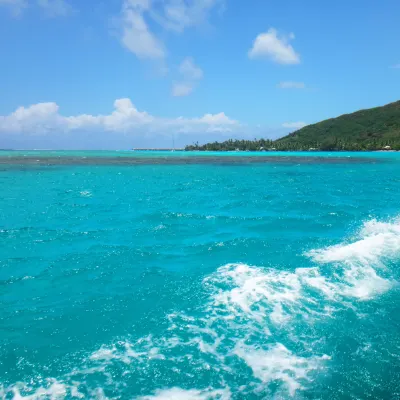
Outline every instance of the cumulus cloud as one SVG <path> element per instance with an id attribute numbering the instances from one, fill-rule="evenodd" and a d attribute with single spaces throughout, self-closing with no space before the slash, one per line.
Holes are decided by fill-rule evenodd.
<path id="1" fill-rule="evenodd" d="M 283 81 L 285 82 L 280 82 L 277 86 L 282 89 L 305 89 L 306 87 L 305 83 L 301 82 L 287 81 Z"/>
<path id="2" fill-rule="evenodd" d="M 299 121 L 300 122 L 287 122 L 282 124 L 282 127 L 286 128 L 295 129 L 300 129 L 308 125 L 307 123 Z"/>
<path id="3" fill-rule="evenodd" d="M 54 102 L 40 103 L 29 106 L 19 107 L 8 115 L 0 116 L 0 148 L 47 149 L 128 149 L 134 147 L 172 147 L 174 142 L 176 146 L 181 147 L 197 141 L 204 143 L 217 140 L 222 141 L 230 138 L 249 139 L 261 137 L 275 139 L 287 133 L 287 129 L 283 127 L 253 126 L 242 124 L 238 121 L 231 118 L 223 112 L 217 113 L 208 113 L 198 117 L 190 118 L 186 117 L 170 118 L 159 117 L 138 109 L 128 97 L 114 101 L 114 107 L 109 113 L 99 114 L 88 114 L 64 115 L 58 105 Z"/>
<path id="4" fill-rule="evenodd" d="M 6 116 L 0 116 L 0 132 L 7 133 L 46 134 L 50 133 L 78 131 L 102 131 L 140 135 L 147 132 L 164 133 L 169 134 L 175 132 L 197 132 L 232 131 L 240 126 L 238 121 L 231 119 L 222 112 L 217 114 L 206 114 L 202 117 L 192 118 L 186 118 L 182 117 L 171 119 L 152 116 L 146 112 L 137 110 L 129 98 L 115 100 L 114 109 L 110 114 L 102 115 L 81 114 L 74 116 L 63 116 L 59 111 L 59 106 L 54 102 L 34 104 L 28 107 L 20 107 L 12 113 Z"/>
<path id="5" fill-rule="evenodd" d="M 267 58 L 279 64 L 300 64 L 300 55 L 297 53 L 289 42 L 294 39 L 293 33 L 288 36 L 280 35 L 276 29 L 271 28 L 266 32 L 258 35 L 255 40 L 252 47 L 248 53 L 249 58 L 253 59 L 260 58 Z"/>
<path id="6" fill-rule="evenodd" d="M 8 116 L 0 116 L 0 132 L 26 132 L 28 131 L 44 133 L 57 128 L 61 125 L 61 118 L 58 114 L 59 106 L 55 103 L 40 103 L 26 107 L 20 107 Z"/>
<path id="7" fill-rule="evenodd" d="M 181 33 L 187 28 L 199 25 L 206 22 L 209 14 L 217 5 L 222 3 L 224 0 L 123 0 L 121 15 L 121 43 L 125 47 L 139 58 L 144 59 L 163 59 L 167 54 L 164 43 L 155 32 L 155 28 L 162 31 L 172 31 L 177 33 Z"/>
<path id="8" fill-rule="evenodd" d="M 179 67 L 180 80 L 173 84 L 172 91 L 172 95 L 176 97 L 180 97 L 189 95 L 193 91 L 195 87 L 198 83 L 203 77 L 203 73 L 202 69 L 195 65 L 194 60 L 188 56 L 181 64 Z"/>

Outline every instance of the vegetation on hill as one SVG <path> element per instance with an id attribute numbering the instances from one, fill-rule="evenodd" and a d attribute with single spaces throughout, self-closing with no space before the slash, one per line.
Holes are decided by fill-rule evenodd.
<path id="1" fill-rule="evenodd" d="M 384 106 L 355 112 L 307 126 L 301 129 L 275 141 L 267 140 L 229 140 L 221 143 L 215 142 L 200 146 L 196 144 L 186 147 L 186 150 L 211 150 L 218 151 L 247 150 L 251 151 L 260 150 L 285 150 L 289 151 L 300 150 L 323 150 L 330 151 L 335 150 L 339 151 L 344 150 L 356 151 L 369 150 L 381 150 L 388 146 L 395 150 L 400 150 L 400 101 Z"/>
<path id="2" fill-rule="evenodd" d="M 271 140 L 262 139 L 258 140 L 257 139 L 251 140 L 233 140 L 232 139 L 222 142 L 216 142 L 208 143 L 204 145 L 200 145 L 197 143 L 185 147 L 185 150 L 190 151 L 194 150 L 203 151 L 252 151 L 267 150 L 272 148 L 274 142 Z"/>

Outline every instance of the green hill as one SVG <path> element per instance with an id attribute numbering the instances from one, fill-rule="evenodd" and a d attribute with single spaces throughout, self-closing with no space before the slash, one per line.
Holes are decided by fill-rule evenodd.
<path id="1" fill-rule="evenodd" d="M 232 151 L 237 150 L 257 151 L 261 149 L 292 150 L 347 150 L 354 151 L 383 149 L 387 146 L 395 150 L 400 150 L 400 101 L 380 107 L 363 110 L 344 115 L 307 126 L 275 141 L 262 139 L 258 140 L 229 140 L 221 143 L 217 142 L 201 145 L 197 144 L 186 146 L 186 150 Z"/>
<path id="2" fill-rule="evenodd" d="M 330 119 L 311 125 L 305 127 L 282 138 L 275 141 L 273 145 L 276 149 L 285 150 L 307 150 L 311 148 L 322 150 L 374 150 L 383 148 L 388 145 L 393 149 L 400 150 L 400 101 L 380 107 L 357 111 L 357 112 Z"/>

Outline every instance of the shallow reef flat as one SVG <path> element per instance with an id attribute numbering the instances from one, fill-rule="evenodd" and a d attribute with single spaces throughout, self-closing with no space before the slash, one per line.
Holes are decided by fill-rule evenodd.
<path id="1" fill-rule="evenodd" d="M 219 165 L 264 164 L 272 163 L 285 164 L 342 164 L 359 163 L 368 164 L 381 162 L 384 160 L 370 157 L 347 157 L 339 156 L 335 157 L 313 156 L 222 156 L 185 156 L 173 157 L 169 156 L 161 157 L 136 157 L 138 156 L 125 157 L 111 156 L 105 157 L 55 156 L 21 156 L 0 156 L 0 165 L 48 166 L 67 165 L 88 165 L 92 166 L 99 165 L 111 166 L 158 165 L 214 164 Z"/>

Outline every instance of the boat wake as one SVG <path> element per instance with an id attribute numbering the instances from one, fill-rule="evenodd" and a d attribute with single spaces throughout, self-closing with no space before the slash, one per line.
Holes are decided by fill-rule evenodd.
<path id="1" fill-rule="evenodd" d="M 105 393 L 120 393 L 120 398 L 126 398 L 127 382 L 134 381 L 140 387 L 142 382 L 154 382 L 154 391 L 144 394 L 139 388 L 136 399 L 180 400 L 217 399 L 223 400 L 253 398 L 298 398 L 318 380 L 328 379 L 330 365 L 334 362 L 335 354 L 327 342 L 327 329 L 341 318 L 344 312 L 351 312 L 358 318 L 358 309 L 362 304 L 385 293 L 397 284 L 390 266 L 400 257 L 400 221 L 384 223 L 373 220 L 365 223 L 356 236 L 350 240 L 334 246 L 309 251 L 304 254 L 311 261 L 308 267 L 289 271 L 237 263 L 222 266 L 212 274 L 204 278 L 203 285 L 207 298 L 205 304 L 194 310 L 178 310 L 168 316 L 168 328 L 162 337 L 150 335 L 138 339 L 126 338 L 103 346 L 84 358 L 82 365 L 56 380 L 45 380 L 41 387 L 19 383 L 3 389 L 3 398 L 12 395 L 14 399 L 71 398 L 76 397 L 107 398 Z M 165 378 L 169 370 L 175 378 Z"/>

